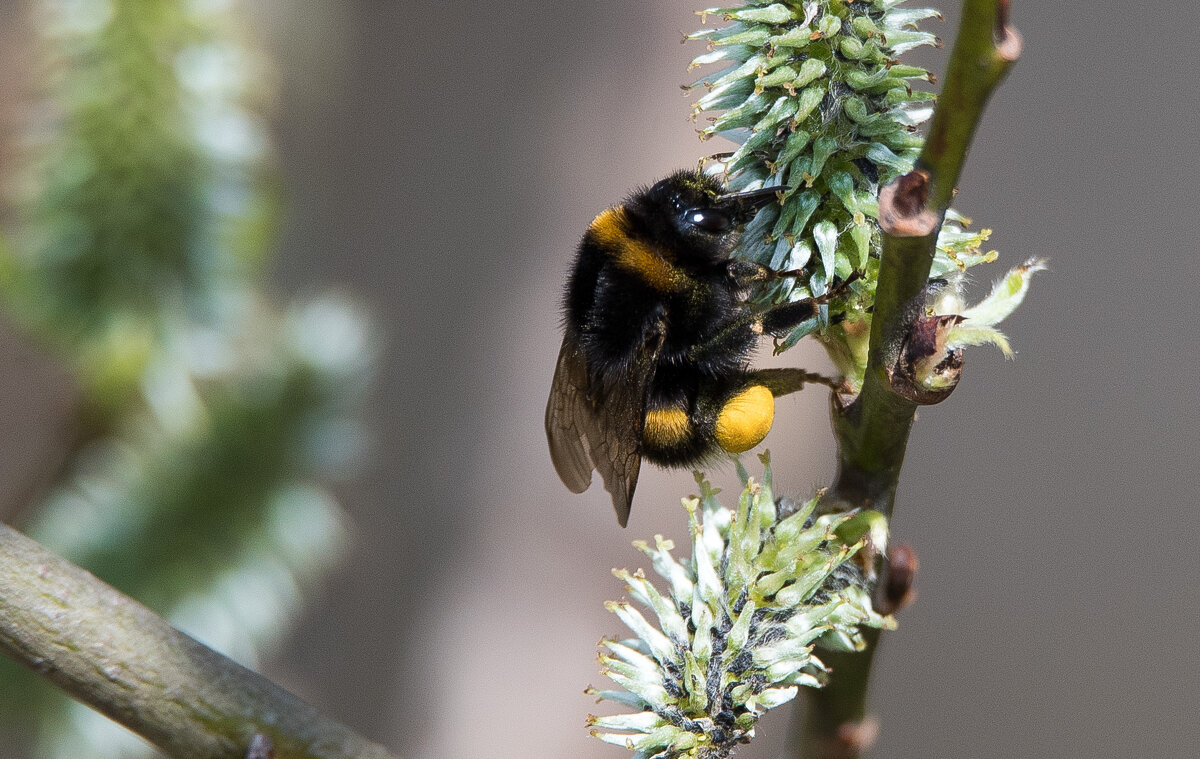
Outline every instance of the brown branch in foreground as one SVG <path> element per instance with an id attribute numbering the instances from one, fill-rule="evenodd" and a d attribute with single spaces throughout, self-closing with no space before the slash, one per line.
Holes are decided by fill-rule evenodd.
<path id="1" fill-rule="evenodd" d="M 242 759 L 257 734 L 269 738 L 279 757 L 290 759 L 395 759 L 385 748 L 361 738 L 348 728 L 329 719 L 283 688 L 184 635 L 145 607 L 5 525 L 0 525 L 0 651 L 37 672 L 71 696 L 93 707 L 154 744 L 170 756 L 182 759 Z"/>

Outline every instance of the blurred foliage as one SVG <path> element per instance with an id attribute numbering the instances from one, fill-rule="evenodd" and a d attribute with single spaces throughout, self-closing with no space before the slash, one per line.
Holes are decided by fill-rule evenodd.
<path id="1" fill-rule="evenodd" d="M 332 294 L 278 309 L 260 292 L 260 274 L 273 240 L 276 198 L 268 143 L 260 114 L 270 95 L 270 67 L 245 35 L 235 2 L 219 0 L 46 0 L 36 8 L 43 100 L 30 113 L 23 172 L 5 179 L 16 187 L 17 206 L 0 252 L 0 289 L 10 316 L 70 368 L 82 395 L 68 463 L 19 525 L 31 536 L 163 614 L 192 635 L 248 664 L 283 633 L 300 608 L 302 588 L 335 562 L 345 538 L 344 515 L 318 480 L 344 473 L 362 450 L 362 434 L 353 415 L 371 365 L 371 342 L 365 322 L 350 303 Z M 144 744 L 58 696 L 13 665 L 0 661 L 0 718 L 7 733 L 41 739 L 36 752 L 46 757 L 131 756 L 148 751 Z"/>

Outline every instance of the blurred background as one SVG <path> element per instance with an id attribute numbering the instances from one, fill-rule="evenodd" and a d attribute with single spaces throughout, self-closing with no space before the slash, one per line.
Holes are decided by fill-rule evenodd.
<path id="1" fill-rule="evenodd" d="M 266 295 L 235 313 L 272 309 L 283 356 L 297 357 L 319 388 L 361 386 L 355 408 L 326 413 L 332 449 L 363 451 L 334 466 L 278 461 L 271 480 L 289 497 L 282 519 L 307 514 L 327 527 L 282 545 L 331 558 L 286 567 L 295 594 L 251 656 L 262 670 L 312 703 L 404 756 L 622 756 L 586 735 L 596 640 L 623 630 L 601 603 L 622 593 L 609 568 L 642 564 L 630 540 L 684 533 L 679 498 L 694 488 L 690 473 L 644 470 L 629 529 L 618 529 L 604 490 L 573 496 L 555 478 L 545 447 L 541 417 L 559 342 L 557 302 L 573 248 L 592 216 L 630 191 L 723 146 L 698 142 L 681 85 L 700 44 L 677 44 L 700 24 L 691 2 L 509 3 L 499 9 L 466 2 L 261 2 L 233 8 L 244 48 L 265 63 L 251 78 L 274 147 L 255 158 L 279 163 L 279 232 L 258 267 Z M 993 233 L 1003 270 L 1031 256 L 1048 256 L 1051 266 L 1004 328 L 1018 353 L 1013 362 L 986 348 L 969 351 L 963 383 L 945 404 L 922 410 L 910 444 L 892 535 L 920 554 L 919 598 L 884 640 L 872 703 L 882 729 L 874 756 L 978 757 L 1184 755 L 1200 744 L 1200 680 L 1196 493 L 1200 491 L 1196 308 L 1200 89 L 1186 60 L 1200 17 L 1194 1 L 1168 0 L 1149 10 L 1098 0 L 1079 4 L 1016 2 L 1012 19 L 1025 38 L 1023 57 L 986 112 L 955 205 Z M 0 516 L 19 524 L 59 470 L 83 394 L 59 353 L 13 317 L 0 324 Z M 4 171 L 21 162 L 18 134 L 43 117 L 32 2 L 13 0 L 0 8 L 0 94 Z M 783 401 L 770 439 L 778 490 L 807 495 L 834 471 L 825 394 L 815 389 Z M 745 757 L 779 756 L 790 716 L 788 707 L 767 717 Z M 5 756 L 34 756 L 21 729 L 0 742 Z M 820 351 L 802 347 L 787 354 L 787 363 L 827 368 Z M 929 25 L 950 43 L 959 3 L 946 3 L 946 20 Z M 940 72 L 947 50 L 927 50 L 912 59 Z M 20 721 L 16 700 L 6 698 L 0 717 Z M 737 479 L 728 468 L 712 476 L 729 489 Z"/>

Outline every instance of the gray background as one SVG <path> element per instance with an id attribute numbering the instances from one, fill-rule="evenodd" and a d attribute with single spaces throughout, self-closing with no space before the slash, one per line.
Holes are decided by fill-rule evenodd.
<path id="1" fill-rule="evenodd" d="M 378 447 L 361 480 L 340 489 L 357 522 L 355 551 L 269 669 L 291 689 L 407 756 L 622 756 L 586 736 L 584 685 L 600 682 L 593 657 L 595 640 L 622 629 L 601 603 L 621 594 L 609 568 L 641 564 L 629 540 L 683 532 L 678 497 L 693 489 L 690 473 L 645 471 L 629 530 L 617 528 L 603 490 L 572 497 L 553 476 L 540 421 L 558 344 L 557 296 L 574 245 L 592 215 L 630 190 L 723 146 L 697 142 L 679 86 L 699 45 L 679 46 L 680 33 L 698 26 L 691 1 L 573 3 L 357 2 L 295 4 L 274 0 L 256 5 L 253 16 L 278 57 L 282 95 L 276 138 L 291 197 L 274 285 L 282 296 L 337 284 L 368 302 L 379 322 L 384 361 L 371 412 Z M 1025 55 L 988 110 L 960 185 L 959 208 L 990 228 L 1001 259 L 978 285 L 1034 254 L 1052 261 L 1006 329 L 1019 353 L 1010 363 L 989 348 L 970 351 L 964 381 L 949 402 L 923 411 L 913 433 L 893 530 L 920 554 L 919 599 L 886 639 L 873 693 L 882 732 L 875 756 L 952 757 L 1193 755 L 1200 750 L 1197 593 L 1197 348 L 1196 338 L 1198 101 L 1193 58 L 1200 8 L 1194 1 L 1042 3 L 1017 1 L 1013 19 L 1025 37 Z M 814 391 L 780 403 L 780 421 L 770 439 L 780 489 L 806 494 L 833 472 L 824 393 Z M 745 757 L 778 756 L 788 715 L 771 715 Z M 3 431 L 18 437 L 30 405 L 17 383 L 4 391 Z M 955 2 L 943 22 L 929 25 L 949 42 L 956 27 Z M 788 356 L 818 370 L 825 359 L 808 349 Z M 940 70 L 946 51 L 931 51 L 918 59 Z"/>

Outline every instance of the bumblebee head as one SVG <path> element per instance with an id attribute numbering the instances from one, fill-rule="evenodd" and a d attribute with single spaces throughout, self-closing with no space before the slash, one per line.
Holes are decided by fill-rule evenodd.
<path id="1" fill-rule="evenodd" d="M 776 198 L 781 186 L 739 193 L 726 193 L 717 179 L 695 171 L 680 171 L 635 196 L 629 203 L 630 210 L 639 218 L 647 235 L 660 245 L 672 251 L 678 261 L 708 261 L 726 258 L 736 243 L 740 227 L 754 217 L 757 211 Z"/>

